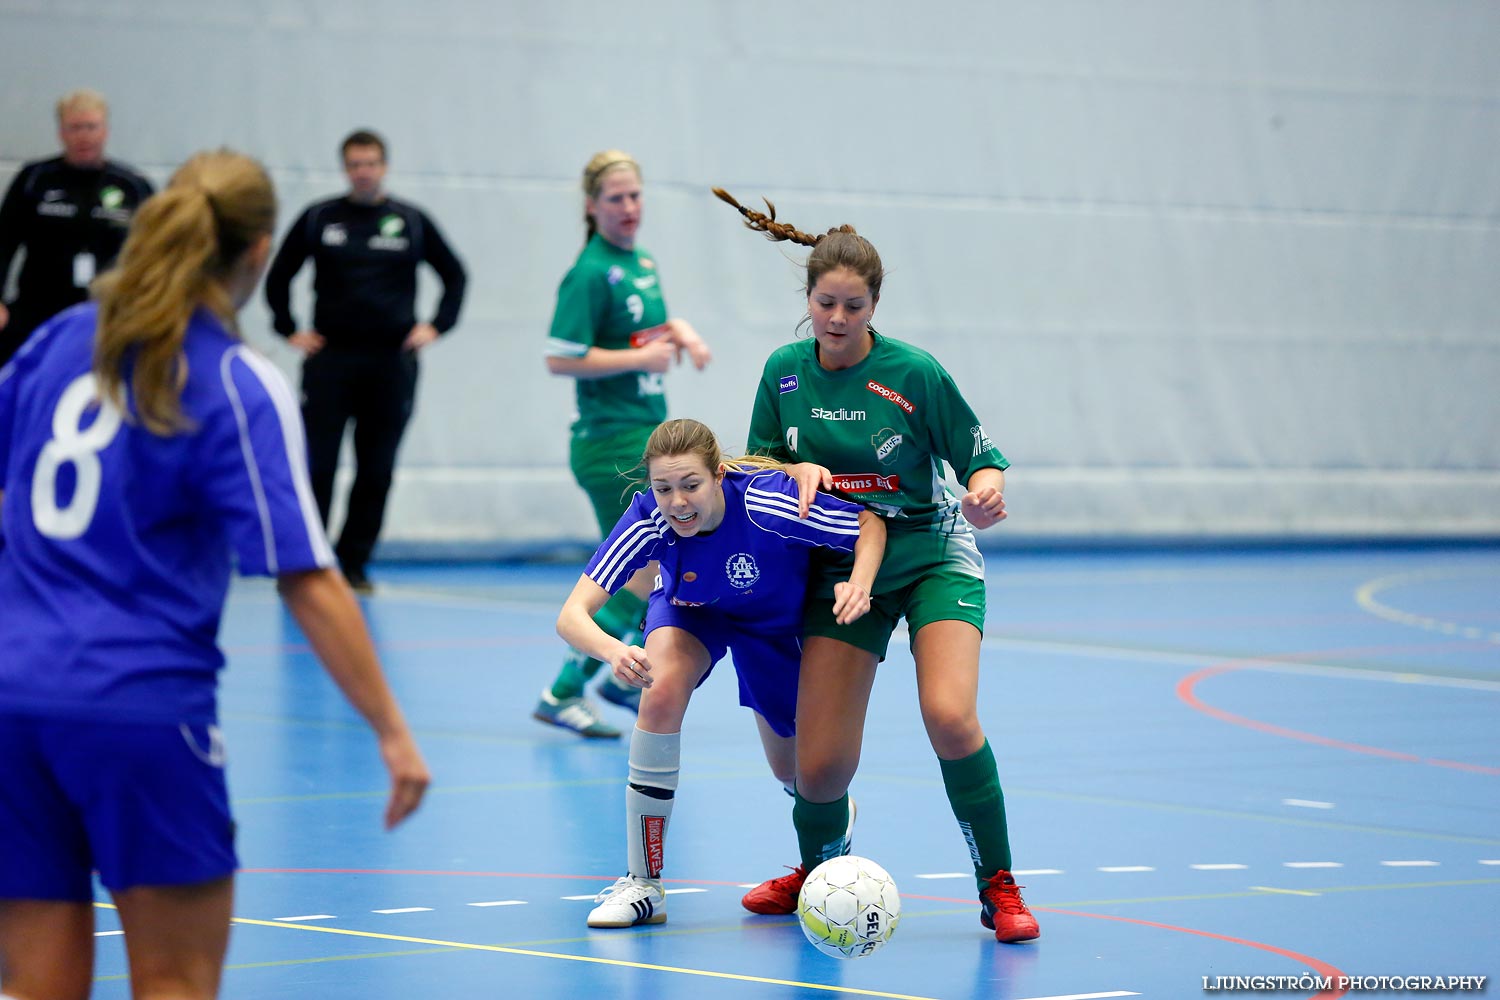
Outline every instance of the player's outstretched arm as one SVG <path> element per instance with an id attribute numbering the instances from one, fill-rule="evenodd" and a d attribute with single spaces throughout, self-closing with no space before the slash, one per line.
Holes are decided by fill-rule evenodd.
<path id="1" fill-rule="evenodd" d="M 871 593 L 883 556 L 886 540 L 886 527 L 883 519 L 868 509 L 859 514 L 860 535 L 854 546 L 854 561 L 849 580 L 835 584 L 833 612 L 838 624 L 850 624 L 869 611 L 871 604 Z"/>
<path id="2" fill-rule="evenodd" d="M 651 687 L 650 665 L 643 647 L 629 645 L 610 635 L 597 625 L 593 617 L 609 599 L 609 593 L 588 575 L 583 573 L 566 601 L 557 620 L 557 633 L 573 648 L 609 664 L 617 680 L 635 687 Z"/>
<path id="3" fill-rule="evenodd" d="M 349 701 L 370 724 L 377 737 L 381 754 L 391 780 L 391 793 L 385 814 L 385 827 L 390 830 L 417 809 L 430 782 L 430 774 L 383 673 L 359 607 L 347 583 L 335 568 L 279 575 L 278 590 L 323 665 Z"/>

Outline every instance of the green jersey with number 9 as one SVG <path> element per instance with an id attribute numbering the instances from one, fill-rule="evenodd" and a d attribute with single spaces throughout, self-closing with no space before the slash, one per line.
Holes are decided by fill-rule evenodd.
<path id="1" fill-rule="evenodd" d="M 546 353 L 558 357 L 583 357 L 591 347 L 614 351 L 641 347 L 667 333 L 667 313 L 654 260 L 644 249 L 624 250 L 593 234 L 560 285 Z M 654 426 L 667 418 L 662 374 L 642 372 L 626 372 L 598 379 L 578 379 L 576 383 L 577 414 L 571 429 L 576 438 L 587 438 L 608 435 L 630 427 Z"/>

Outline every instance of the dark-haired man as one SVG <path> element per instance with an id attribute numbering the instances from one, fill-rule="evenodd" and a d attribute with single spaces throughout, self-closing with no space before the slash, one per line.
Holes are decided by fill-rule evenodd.
<path id="1" fill-rule="evenodd" d="M 417 207 L 389 196 L 383 187 L 387 168 L 386 145 L 379 135 L 362 129 L 349 135 L 341 144 L 342 164 L 350 185 L 348 193 L 312 204 L 292 223 L 267 275 L 266 293 L 276 331 L 304 355 L 301 388 L 313 490 L 324 524 L 328 522 L 340 446 L 349 421 L 354 423 L 355 476 L 335 551 L 345 575 L 356 591 L 371 592 L 366 568 L 381 529 L 397 451 L 414 405 L 419 352 L 456 324 L 467 279 L 462 265 L 430 218 Z M 313 322 L 300 327 L 291 311 L 289 283 L 310 256 L 315 266 Z M 432 321 L 419 321 L 415 315 L 418 265 L 425 262 L 434 269 L 443 284 L 443 294 Z"/>

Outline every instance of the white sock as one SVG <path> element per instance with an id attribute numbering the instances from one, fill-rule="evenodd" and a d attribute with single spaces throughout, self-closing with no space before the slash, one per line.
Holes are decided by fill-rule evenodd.
<path id="1" fill-rule="evenodd" d="M 680 773 L 680 733 L 662 734 L 651 733 L 636 727 L 632 733 L 629 756 L 629 781 L 626 793 L 627 817 L 627 870 L 631 875 L 659 880 L 664 864 L 665 840 Z"/>

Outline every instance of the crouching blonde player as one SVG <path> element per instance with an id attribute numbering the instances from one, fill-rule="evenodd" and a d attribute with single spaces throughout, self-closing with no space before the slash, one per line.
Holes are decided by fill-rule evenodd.
<path id="1" fill-rule="evenodd" d="M 680 770 L 680 729 L 691 695 L 728 651 L 734 654 L 741 704 L 754 710 L 771 771 L 789 788 L 795 775 L 794 731 L 803 601 L 813 549 L 819 546 L 855 555 L 848 579 L 835 584 L 832 612 L 839 624 L 851 623 L 869 611 L 869 594 L 883 554 L 885 529 L 879 517 L 855 504 L 817 493 L 807 519 L 800 518 L 796 483 L 764 460 L 726 460 L 712 431 L 698 421 L 679 419 L 660 424 L 649 438 L 643 458 L 651 495 L 639 494 L 594 555 L 560 613 L 557 632 L 575 648 L 608 663 L 617 679 L 644 690 L 630 747 L 627 804 L 627 873 L 599 895 L 587 921 L 590 927 L 625 927 L 666 921 L 662 883 L 666 833 Z M 649 598 L 643 648 L 609 636 L 591 617 L 639 568 L 657 559 L 661 581 Z"/>

